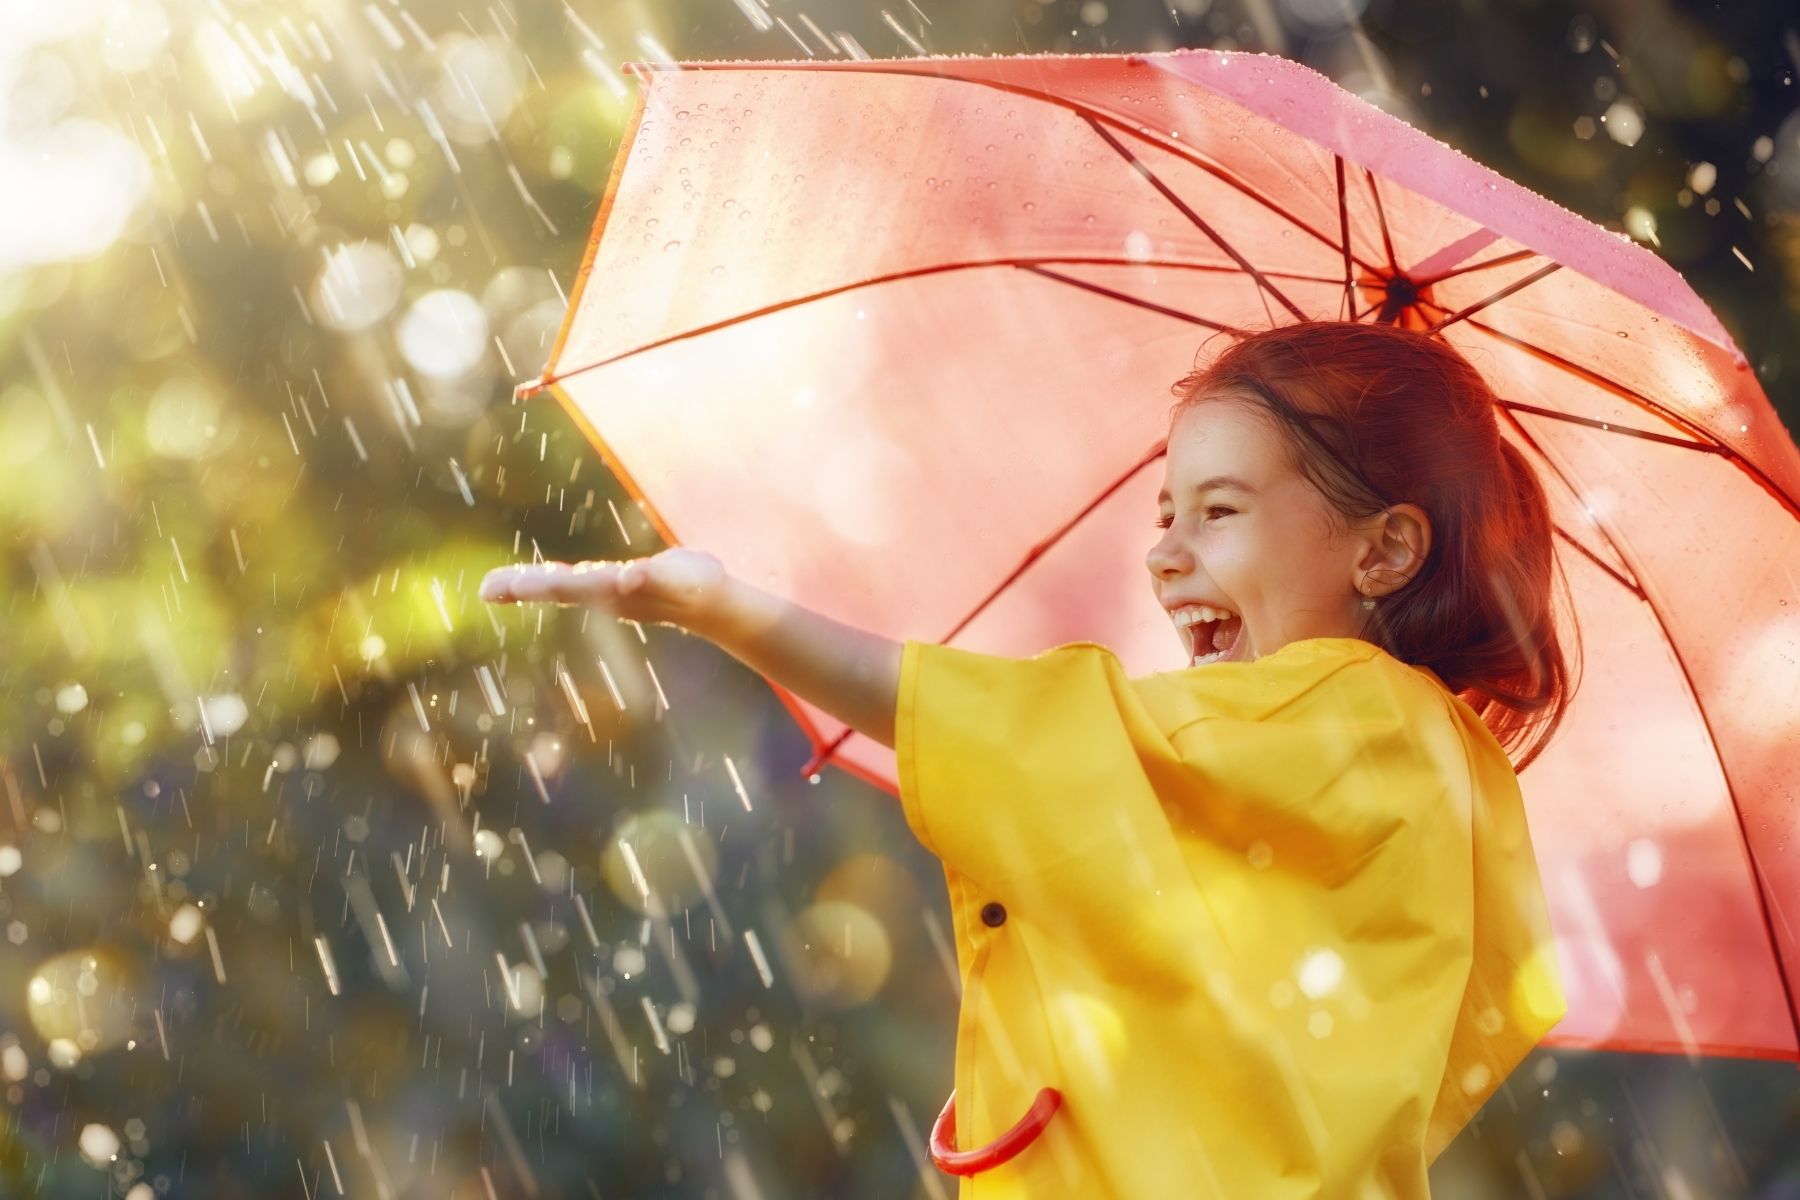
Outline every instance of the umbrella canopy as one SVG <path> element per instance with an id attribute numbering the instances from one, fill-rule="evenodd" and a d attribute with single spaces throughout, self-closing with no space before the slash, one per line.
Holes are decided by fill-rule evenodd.
<path id="1" fill-rule="evenodd" d="M 1550 500 L 1585 653 L 1579 690 L 1555 742 L 1520 776 L 1570 1009 L 1545 1044 L 1795 1060 L 1800 914 L 1800 456 L 1730 337 L 1676 271 L 1648 251 L 1508 181 L 1290 61 L 1259 54 L 1199 51 L 1125 56 L 941 57 L 856 62 L 632 64 L 641 90 L 561 332 L 540 382 L 553 388 L 667 541 L 711 549 L 739 576 L 839 620 L 882 633 L 1017 657 L 1080 639 L 1108 645 L 1134 675 L 1185 668 L 1186 655 L 1145 573 L 1173 383 L 1238 329 L 1303 318 L 1391 321 L 1440 332 L 1482 371 L 1501 400 L 1500 427 L 1536 467 Z M 894 752 L 777 688 L 825 761 L 895 792 Z"/>

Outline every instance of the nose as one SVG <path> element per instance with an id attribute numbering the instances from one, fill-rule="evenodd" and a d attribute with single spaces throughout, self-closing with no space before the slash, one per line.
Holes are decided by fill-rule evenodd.
<path id="1" fill-rule="evenodd" d="M 1178 576 L 1185 568 L 1185 557 L 1173 543 L 1170 535 L 1166 533 L 1152 547 L 1146 556 L 1146 567 L 1155 580 L 1166 580 Z"/>

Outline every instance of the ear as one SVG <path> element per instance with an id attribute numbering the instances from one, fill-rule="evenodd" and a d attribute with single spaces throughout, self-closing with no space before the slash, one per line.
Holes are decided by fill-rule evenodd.
<path id="1" fill-rule="evenodd" d="M 1375 597 L 1386 596 L 1403 588 L 1423 567 L 1431 547 L 1432 533 L 1429 517 L 1419 505 L 1400 502 L 1372 519 L 1365 528 L 1366 545 L 1360 556 L 1351 582 L 1353 587 Z"/>

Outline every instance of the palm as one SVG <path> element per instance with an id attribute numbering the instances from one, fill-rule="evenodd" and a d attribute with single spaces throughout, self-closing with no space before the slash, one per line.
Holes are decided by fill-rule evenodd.
<path id="1" fill-rule="evenodd" d="M 719 559 L 709 552 L 685 547 L 674 547 L 644 560 L 638 560 L 628 565 L 630 575 L 639 576 L 641 583 L 627 578 L 624 582 L 628 587 L 636 582 L 635 588 L 619 596 L 620 603 L 658 606 L 668 609 L 671 615 L 666 617 L 647 612 L 640 620 L 676 620 L 712 612 L 727 582 L 727 572 Z"/>
<path id="2" fill-rule="evenodd" d="M 481 584 L 481 598 L 495 602 L 544 602 L 593 605 L 622 619 L 687 626 L 697 623 L 719 610 L 729 577 L 719 558 L 708 552 L 686 547 L 674 547 L 644 559 L 599 562 L 519 564 L 490 571 Z"/>

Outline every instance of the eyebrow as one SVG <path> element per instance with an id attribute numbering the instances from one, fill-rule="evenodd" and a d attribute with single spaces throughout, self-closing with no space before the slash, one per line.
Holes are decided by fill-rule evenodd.
<path id="1" fill-rule="evenodd" d="M 1194 494 L 1199 494 L 1216 488 L 1233 489 L 1250 494 L 1256 494 L 1256 489 L 1247 483 L 1233 476 L 1219 475 L 1202 481 L 1192 489 Z M 1159 493 L 1157 499 L 1159 503 L 1166 503 L 1172 498 L 1165 489 Z"/>

